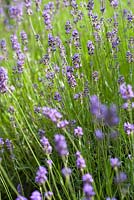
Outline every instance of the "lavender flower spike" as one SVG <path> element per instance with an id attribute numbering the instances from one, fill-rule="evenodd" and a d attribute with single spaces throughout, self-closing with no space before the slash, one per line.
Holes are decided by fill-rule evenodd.
<path id="1" fill-rule="evenodd" d="M 7 83 L 8 77 L 6 69 L 2 67 L 0 67 L 0 93 L 3 93 L 7 91 Z"/>
<path id="2" fill-rule="evenodd" d="M 134 93 L 132 89 L 132 86 L 130 85 L 126 85 L 126 83 L 124 83 L 120 85 L 120 93 L 123 99 L 127 100 L 130 99 L 134 97 Z"/>
<path id="3" fill-rule="evenodd" d="M 74 129 L 74 135 L 78 137 L 81 137 L 83 135 L 83 131 L 81 127 L 78 126 L 78 127 Z"/>
<path id="4" fill-rule="evenodd" d="M 36 174 L 35 182 L 39 184 L 42 184 L 46 182 L 47 180 L 47 175 L 46 177 L 47 172 L 46 168 L 42 166 L 40 166 Z"/>
<path id="5" fill-rule="evenodd" d="M 54 193 L 50 191 L 46 191 L 48 192 L 45 192 L 44 196 L 46 197 L 44 198 L 50 200 L 52 198 L 53 194 Z"/>
<path id="6" fill-rule="evenodd" d="M 76 154 L 76 159 L 77 157 L 76 164 L 78 169 L 83 170 L 85 167 L 86 169 L 86 164 L 84 159 L 79 151 L 77 151 Z"/>
<path id="7" fill-rule="evenodd" d="M 111 166 L 114 168 L 118 167 L 122 164 L 121 163 L 118 158 L 111 158 L 110 161 Z"/>
<path id="8" fill-rule="evenodd" d="M 98 129 L 96 130 L 95 131 L 95 135 L 98 140 L 102 140 L 104 137 L 104 136 L 103 132 L 99 129 Z"/>
<path id="9" fill-rule="evenodd" d="M 87 46 L 88 50 L 88 54 L 91 55 L 95 54 L 94 53 L 95 48 L 92 42 L 93 41 L 88 41 Z"/>
<path id="10" fill-rule="evenodd" d="M 130 122 L 125 122 L 124 125 L 124 131 L 129 135 L 132 133 L 134 133 L 134 125 L 129 123 Z"/>
<path id="11" fill-rule="evenodd" d="M 88 172 L 87 174 L 84 174 L 82 178 L 83 182 L 86 183 L 93 183 L 93 181 L 92 174 L 91 176 Z"/>
<path id="12" fill-rule="evenodd" d="M 69 154 L 66 141 L 64 136 L 59 134 L 56 134 L 54 138 L 56 146 L 56 149 L 60 156 L 67 156 Z"/>
<path id="13" fill-rule="evenodd" d="M 72 171 L 70 168 L 66 167 L 65 166 L 62 170 L 62 173 L 65 178 L 69 177 L 71 175 Z"/>
<path id="14" fill-rule="evenodd" d="M 47 138 L 44 136 L 40 139 L 40 143 L 41 142 L 44 152 L 47 154 L 51 154 L 52 152 L 52 147 L 49 142 Z"/>
<path id="15" fill-rule="evenodd" d="M 37 191 L 34 191 L 30 197 L 30 200 L 42 200 L 42 198 L 40 192 L 36 190 Z"/>
<path id="16" fill-rule="evenodd" d="M 86 200 L 90 200 L 95 194 L 94 190 L 92 186 L 90 184 L 86 183 L 85 185 L 84 183 L 83 190 L 83 191 L 86 197 Z"/>

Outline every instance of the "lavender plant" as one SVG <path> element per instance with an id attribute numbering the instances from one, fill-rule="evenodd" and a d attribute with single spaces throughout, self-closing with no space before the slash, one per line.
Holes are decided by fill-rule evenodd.
<path id="1" fill-rule="evenodd" d="M 17 0 L 8 2 L 0 1 L 0 121 L 0 200 L 24 200 L 28 199 L 35 200 L 127 200 L 134 198 L 134 110 L 134 28 L 134 0 L 119 1 L 115 0 L 106 1 L 102 0 L 60 0 L 34 0 Z"/>

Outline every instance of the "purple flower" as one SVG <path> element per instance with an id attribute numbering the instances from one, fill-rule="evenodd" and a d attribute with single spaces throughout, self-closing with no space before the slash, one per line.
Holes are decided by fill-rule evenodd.
<path id="1" fill-rule="evenodd" d="M 87 200 L 88 200 L 95 195 L 94 189 L 93 188 L 90 184 L 86 183 L 85 185 L 84 183 L 83 190 L 83 191 Z"/>
<path id="2" fill-rule="evenodd" d="M 106 200 L 118 200 L 116 198 L 112 197 L 113 198 L 107 197 Z"/>
<path id="3" fill-rule="evenodd" d="M 122 106 L 123 109 L 128 109 L 129 104 L 127 103 L 129 102 L 125 102 Z"/>
<path id="4" fill-rule="evenodd" d="M 70 21 L 66 21 L 65 28 L 66 33 L 69 34 L 71 33 L 69 32 L 73 29 L 72 28 Z"/>
<path id="5" fill-rule="evenodd" d="M 43 107 L 42 110 L 42 114 L 49 118 L 50 119 L 52 119 L 50 120 L 56 123 L 62 118 L 61 112 L 60 114 L 56 109 L 55 109 L 47 107 Z"/>
<path id="6" fill-rule="evenodd" d="M 124 77 L 125 76 L 120 75 L 118 79 L 118 83 L 121 84 L 123 84 L 125 80 Z"/>
<path id="7" fill-rule="evenodd" d="M 68 0 L 63 0 L 64 6 L 67 7 L 70 5 L 70 1 Z"/>
<path id="8" fill-rule="evenodd" d="M 110 2 L 111 6 L 115 8 L 118 7 L 119 2 L 117 1 L 119 0 L 110 0 Z"/>
<path id="9" fill-rule="evenodd" d="M 133 54 L 129 51 L 127 51 L 126 54 L 126 56 L 128 63 L 132 63 L 134 61 Z"/>
<path id="10" fill-rule="evenodd" d="M 21 17 L 22 19 L 23 11 L 23 6 L 22 5 L 24 4 L 19 4 L 16 6 L 11 6 L 9 9 L 9 13 L 10 17 L 17 20 L 18 21 L 20 21 Z"/>
<path id="11" fill-rule="evenodd" d="M 18 39 L 16 35 L 17 34 L 13 34 L 13 36 L 12 34 L 10 38 L 12 45 L 12 49 L 16 51 L 20 51 L 20 44 L 18 43 Z"/>
<path id="12" fill-rule="evenodd" d="M 104 136 L 103 132 L 99 129 L 98 129 L 96 130 L 95 131 L 95 135 L 97 139 L 101 140 L 105 137 Z"/>
<path id="13" fill-rule="evenodd" d="M 129 122 L 125 122 L 124 125 L 124 131 L 129 135 L 132 133 L 134 133 L 134 124 L 130 124 Z"/>
<path id="14" fill-rule="evenodd" d="M 76 151 L 76 156 L 77 160 L 76 161 L 76 165 L 78 169 L 83 170 L 85 167 L 86 169 L 86 164 L 84 159 L 79 151 L 77 153 Z"/>
<path id="15" fill-rule="evenodd" d="M 106 105 L 102 104 L 101 103 L 96 95 L 94 95 L 90 97 L 90 110 L 93 115 L 100 121 L 102 121 L 106 124 L 104 125 L 113 126 L 118 125 L 119 121 L 119 119 L 117 115 L 117 113 L 116 106 L 114 105 L 112 105 L 108 108 Z"/>
<path id="16" fill-rule="evenodd" d="M 130 13 L 127 15 L 127 19 L 129 23 L 133 21 L 133 17 L 132 13 Z"/>
<path id="17" fill-rule="evenodd" d="M 14 69 L 15 72 L 22 73 L 23 71 L 24 63 L 25 59 L 25 55 L 22 53 L 20 43 L 19 44 L 18 39 L 16 35 L 14 34 L 15 35 L 11 35 L 10 40 L 11 38 L 12 48 L 16 53 L 17 58 L 18 60 L 17 61 L 17 65 Z"/>
<path id="18" fill-rule="evenodd" d="M 99 114 L 100 104 L 100 102 L 97 96 L 95 95 L 94 95 L 90 97 L 90 109 L 92 114 L 96 116 Z"/>
<path id="19" fill-rule="evenodd" d="M 74 30 L 72 33 L 73 40 L 74 39 L 78 39 L 79 38 L 79 34 L 77 30 Z"/>
<path id="20" fill-rule="evenodd" d="M 47 138 L 44 136 L 40 139 L 40 143 L 41 142 L 44 152 L 47 154 L 51 154 L 52 152 L 52 147 L 49 142 Z"/>
<path id="21" fill-rule="evenodd" d="M 19 194 L 22 194 L 23 193 L 22 189 L 23 191 L 22 185 L 20 184 L 17 185 L 17 190 Z"/>
<path id="22" fill-rule="evenodd" d="M 39 136 L 42 137 L 44 136 L 45 132 L 45 130 L 43 129 L 39 129 L 38 132 Z"/>
<path id="23" fill-rule="evenodd" d="M 115 178 L 115 182 L 119 184 L 125 182 L 127 180 L 127 176 L 126 173 L 122 172 L 119 172 L 119 174 L 117 174 Z"/>
<path id="24" fill-rule="evenodd" d="M 88 51 L 89 56 L 90 55 L 94 54 L 95 47 L 94 46 L 92 42 L 93 41 L 88 41 L 87 45 Z"/>
<path id="25" fill-rule="evenodd" d="M 58 100 L 56 101 L 61 102 L 62 98 L 60 94 L 57 92 L 55 92 L 54 99 L 54 100 Z"/>
<path id="26" fill-rule="evenodd" d="M 0 68 L 0 93 L 3 93 L 7 91 L 7 83 L 8 79 L 7 70 L 5 68 L 1 67 Z"/>
<path id="27" fill-rule="evenodd" d="M 74 73 L 68 72 L 66 74 L 69 85 L 73 88 L 77 85 L 75 78 L 73 74 Z"/>
<path id="28" fill-rule="evenodd" d="M 49 62 L 50 58 L 48 54 L 45 54 L 40 61 L 40 64 L 49 65 Z"/>
<path id="29" fill-rule="evenodd" d="M 73 64 L 74 68 L 78 69 L 79 67 L 80 69 L 80 57 L 78 53 L 75 53 L 72 59 Z"/>
<path id="30" fill-rule="evenodd" d="M 19 195 L 16 199 L 17 200 L 28 200 L 28 199 L 24 197 Z"/>
<path id="31" fill-rule="evenodd" d="M 99 77 L 99 75 L 98 71 L 94 71 L 92 74 L 92 79 L 93 77 L 94 81 L 98 81 Z"/>
<path id="32" fill-rule="evenodd" d="M 6 40 L 2 39 L 1 41 L 0 39 L 0 47 L 3 52 L 7 51 L 6 50 Z"/>
<path id="33" fill-rule="evenodd" d="M 50 191 L 46 191 L 48 192 L 45 192 L 44 197 L 45 195 L 45 198 L 49 200 L 50 199 L 52 198 L 53 194 L 54 193 Z"/>
<path id="34" fill-rule="evenodd" d="M 46 182 L 47 181 L 47 177 L 46 174 L 47 176 L 47 171 L 45 167 L 42 166 L 41 165 L 36 173 L 35 182 L 39 184 L 42 184 Z"/>
<path id="35" fill-rule="evenodd" d="M 4 10 L 1 6 L 0 9 L 0 17 L 4 16 Z"/>
<path id="36" fill-rule="evenodd" d="M 35 0 L 36 10 L 37 11 L 39 11 L 40 3 L 41 5 L 42 0 Z"/>
<path id="37" fill-rule="evenodd" d="M 48 45 L 51 50 L 51 51 L 55 51 L 56 49 L 56 40 L 53 36 L 52 34 L 48 34 Z"/>
<path id="38" fill-rule="evenodd" d="M 52 24 L 51 19 L 52 21 L 52 15 L 51 17 L 52 13 L 51 15 L 52 12 L 51 11 L 53 10 L 54 6 L 52 2 L 50 2 L 44 6 L 44 10 L 42 15 L 44 19 L 44 23 L 46 27 L 47 30 L 51 30 L 52 28 Z M 49 4 L 52 3 L 51 5 Z"/>
<path id="39" fill-rule="evenodd" d="M 25 6 L 28 10 L 31 6 L 31 2 L 32 4 L 31 0 L 24 0 L 25 4 Z"/>
<path id="40" fill-rule="evenodd" d="M 8 150 L 11 151 L 13 150 L 13 145 L 11 140 L 7 139 L 5 140 L 5 144 Z"/>
<path id="41" fill-rule="evenodd" d="M 51 159 L 47 159 L 49 160 L 46 160 L 46 162 L 48 166 L 48 168 L 51 168 L 52 167 L 52 163 L 53 163 Z"/>
<path id="42" fill-rule="evenodd" d="M 94 7 L 94 0 L 89 0 L 87 4 L 87 9 L 90 13 L 93 9 Z"/>
<path id="43" fill-rule="evenodd" d="M 62 170 L 62 173 L 64 177 L 69 177 L 71 175 L 72 171 L 70 168 L 66 167 L 65 166 Z"/>
<path id="44" fill-rule="evenodd" d="M 28 42 L 28 38 L 26 32 L 24 30 L 20 33 L 21 37 L 21 38 L 23 45 L 26 45 Z"/>
<path id="45" fill-rule="evenodd" d="M 110 126 L 113 126 L 118 125 L 119 121 L 119 119 L 117 115 L 116 105 L 115 107 L 115 105 L 111 105 L 110 108 L 107 108 L 106 112 L 103 113 L 104 117 L 103 115 L 105 121 L 105 125 L 106 124 Z"/>
<path id="46" fill-rule="evenodd" d="M 64 136 L 60 134 L 56 134 L 54 138 L 56 146 L 57 147 L 55 147 L 60 156 L 67 156 L 69 154 L 66 141 Z"/>
<path id="47" fill-rule="evenodd" d="M 4 145 L 4 141 L 3 138 L 0 138 L 0 147 Z"/>
<path id="48" fill-rule="evenodd" d="M 66 120 L 64 120 L 59 122 L 58 121 L 57 126 L 59 128 L 64 128 L 70 123 Z"/>
<path id="49" fill-rule="evenodd" d="M 80 45 L 79 36 L 79 34 L 77 30 L 74 30 L 72 33 L 72 38 L 74 42 L 74 46 L 78 49 Z"/>
<path id="50" fill-rule="evenodd" d="M 132 102 L 131 107 L 132 108 L 134 108 L 134 102 Z"/>
<path id="51" fill-rule="evenodd" d="M 78 126 L 78 127 L 74 129 L 74 135 L 78 137 L 81 137 L 83 135 L 83 131 L 81 127 Z"/>
<path id="52" fill-rule="evenodd" d="M 88 172 L 87 174 L 84 174 L 82 178 L 83 182 L 86 183 L 90 183 L 88 184 L 93 183 L 93 181 L 92 174 L 91 176 Z"/>
<path id="53" fill-rule="evenodd" d="M 40 192 L 36 190 L 37 191 L 32 192 L 32 195 L 30 197 L 31 200 L 42 200 L 41 193 Z"/>
<path id="54" fill-rule="evenodd" d="M 105 112 L 106 114 L 107 108 L 105 105 L 101 104 L 101 102 L 100 102 L 98 97 L 95 95 L 94 95 L 90 97 L 90 110 L 93 115 L 99 120 L 103 118 L 104 114 Z"/>
<path id="55" fill-rule="evenodd" d="M 120 85 L 120 94 L 121 94 L 123 99 L 128 100 L 126 99 L 130 99 L 134 97 L 134 93 L 132 89 L 132 86 L 130 85 L 126 85 L 126 83 L 124 83 Z"/>
<path id="56" fill-rule="evenodd" d="M 118 158 L 110 158 L 110 163 L 113 168 L 119 167 L 121 164 L 121 163 Z"/>

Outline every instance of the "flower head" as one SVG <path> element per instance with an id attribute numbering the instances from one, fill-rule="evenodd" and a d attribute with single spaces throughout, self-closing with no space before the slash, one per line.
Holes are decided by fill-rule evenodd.
<path id="1" fill-rule="evenodd" d="M 66 141 L 64 136 L 60 134 L 56 134 L 54 138 L 56 146 L 56 148 L 57 152 L 61 155 L 59 156 L 67 156 L 69 154 Z"/>
<path id="2" fill-rule="evenodd" d="M 129 122 L 125 122 L 124 125 L 124 131 L 128 134 L 126 135 L 131 135 L 129 134 L 134 133 L 134 124 L 130 124 Z"/>
<path id="3" fill-rule="evenodd" d="M 119 174 L 117 174 L 115 178 L 115 182 L 119 184 L 125 182 L 127 180 L 127 176 L 126 173 L 122 172 L 119 172 Z"/>
<path id="4" fill-rule="evenodd" d="M 89 199 L 95 195 L 94 189 L 93 188 L 90 184 L 86 183 L 85 185 L 84 183 L 83 190 L 83 191 L 85 195 L 86 199 Z"/>
<path id="5" fill-rule="evenodd" d="M 61 113 L 59 113 L 56 109 L 47 107 L 43 107 L 42 110 L 42 114 L 50 119 L 52 120 L 50 121 L 57 123 L 62 117 Z"/>
<path id="6" fill-rule="evenodd" d="M 77 157 L 76 164 L 77 168 L 81 170 L 84 170 L 82 169 L 86 168 L 86 164 L 84 159 L 79 151 L 77 151 L 76 154 L 76 159 Z"/>
<path id="7" fill-rule="evenodd" d="M 72 171 L 70 168 L 66 167 L 65 166 L 62 170 L 62 173 L 64 177 L 69 177 L 71 175 Z"/>
<path id="8" fill-rule="evenodd" d="M 84 174 L 82 178 L 83 182 L 86 183 L 93 183 L 93 179 L 91 174 L 87 173 L 88 174 Z"/>
<path id="9" fill-rule="evenodd" d="M 122 164 L 121 163 L 118 158 L 110 158 L 110 163 L 113 168 L 118 167 Z"/>
<path id="10" fill-rule="evenodd" d="M 111 6 L 115 8 L 118 7 L 119 2 L 117 1 L 119 0 L 111 0 L 110 2 Z"/>
<path id="11" fill-rule="evenodd" d="M 44 197 L 45 195 L 45 199 L 49 199 L 48 200 L 52 198 L 53 194 L 54 193 L 50 191 L 46 191 L 48 192 L 45 192 Z"/>
<path id="12" fill-rule="evenodd" d="M 30 197 L 31 200 L 42 200 L 41 193 L 40 192 L 36 190 L 37 191 L 32 192 L 32 195 Z"/>
<path id="13" fill-rule="evenodd" d="M 101 140 L 105 137 L 104 136 L 103 132 L 99 129 L 98 129 L 96 130 L 95 131 L 95 135 L 97 139 Z"/>
<path id="14" fill-rule="evenodd" d="M 64 121 L 60 121 L 57 123 L 57 127 L 60 128 L 64 128 L 70 123 L 66 120 L 62 120 Z"/>
<path id="15" fill-rule="evenodd" d="M 36 183 L 41 184 L 45 183 L 47 181 L 47 177 L 46 174 L 47 176 L 47 171 L 45 167 L 42 166 L 41 165 L 36 173 L 35 183 L 36 181 Z"/>
<path id="16" fill-rule="evenodd" d="M 5 68 L 1 67 L 0 68 L 0 93 L 3 93 L 7 91 L 7 82 L 8 78 L 7 71 Z"/>
<path id="17" fill-rule="evenodd" d="M 49 142 L 47 138 L 44 136 L 40 139 L 40 143 L 41 142 L 44 152 L 47 154 L 51 154 L 52 152 L 52 147 Z"/>
<path id="18" fill-rule="evenodd" d="M 78 127 L 74 129 L 74 135 L 78 137 L 81 137 L 83 135 L 83 131 L 81 127 L 78 126 Z"/>
<path id="19" fill-rule="evenodd" d="M 130 99 L 134 97 L 134 93 L 132 89 L 132 86 L 130 85 L 126 85 L 126 83 L 124 83 L 120 85 L 120 93 L 123 99 L 127 100 Z"/>

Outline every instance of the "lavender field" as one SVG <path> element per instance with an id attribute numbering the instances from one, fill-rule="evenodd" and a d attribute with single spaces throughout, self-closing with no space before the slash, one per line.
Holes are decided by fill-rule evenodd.
<path id="1" fill-rule="evenodd" d="M 21 0 L 0 0 L 0 200 L 134 200 L 134 0 Z"/>

